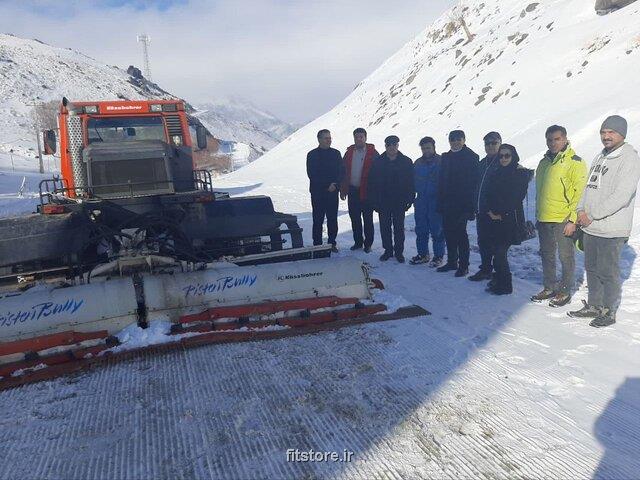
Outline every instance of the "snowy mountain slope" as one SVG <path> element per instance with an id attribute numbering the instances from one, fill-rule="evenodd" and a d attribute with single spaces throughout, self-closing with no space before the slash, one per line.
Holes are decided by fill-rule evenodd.
<path id="1" fill-rule="evenodd" d="M 77 51 L 50 46 L 37 40 L 30 40 L 0 33 L 0 152 L 8 153 L 12 148 L 16 155 L 35 158 L 35 143 L 31 104 L 59 100 L 64 96 L 74 99 L 115 99 L 174 98 L 171 94 L 143 78 L 135 78 L 119 68 L 106 65 Z M 228 153 L 237 159 L 237 167 L 257 158 L 295 130 L 293 126 L 280 120 L 245 101 L 235 99 L 220 100 L 200 106 L 198 116 L 215 137 L 229 144 Z M 30 162 L 29 166 L 32 170 L 35 166 Z"/>
<path id="2" fill-rule="evenodd" d="M 233 121 L 238 122 L 242 125 L 249 125 L 264 133 L 265 137 L 271 139 L 276 143 L 270 144 L 271 148 L 295 131 L 296 127 L 276 117 L 272 114 L 260 109 L 247 100 L 232 97 L 230 98 L 220 98 L 204 104 L 200 104 L 195 106 L 198 111 L 198 116 L 204 121 L 206 121 L 209 113 L 220 116 L 229 121 Z M 226 139 L 240 141 L 245 143 L 252 138 L 248 138 L 241 136 L 245 133 L 236 131 L 230 131 L 228 136 L 223 137 Z"/>
<path id="3" fill-rule="evenodd" d="M 197 111 L 196 115 L 214 136 L 228 142 L 238 143 L 246 145 L 251 149 L 246 158 L 240 158 L 240 163 L 244 164 L 254 160 L 279 143 L 295 131 L 295 127 L 258 108 L 246 100 L 236 98 L 220 99 L 196 106 Z"/>
<path id="4" fill-rule="evenodd" d="M 32 115 L 33 108 L 28 103 L 40 103 L 54 100 L 59 101 L 64 95 L 72 99 L 116 99 L 174 98 L 171 94 L 144 79 L 136 79 L 117 67 L 106 65 L 75 50 L 59 48 L 45 44 L 37 40 L 30 40 L 0 33 L 0 152 L 7 152 L 11 149 L 24 156 L 34 156 L 35 138 Z"/>
<path id="5" fill-rule="evenodd" d="M 640 71 L 640 35 L 637 28 L 640 17 L 640 2 L 606 16 L 598 16 L 589 0 L 551 0 L 543 2 L 516 0 L 463 0 L 454 10 L 465 13 L 466 21 L 475 38 L 469 43 L 461 29 L 446 36 L 452 12 L 447 12 L 362 81 L 350 95 L 332 110 L 301 129 L 258 161 L 232 177 L 235 182 L 262 178 L 264 187 L 305 183 L 304 160 L 306 152 L 316 146 L 315 133 L 321 128 L 331 128 L 335 147 L 343 149 L 352 142 L 351 131 L 358 126 L 368 128 L 370 139 L 381 149 L 384 137 L 392 133 L 400 136 L 402 152 L 414 157 L 419 156 L 418 140 L 425 135 L 434 136 L 439 150 L 447 150 L 446 133 L 455 128 L 464 128 L 471 148 L 482 153 L 482 136 L 489 130 L 500 131 L 504 139 L 517 147 L 526 165 L 534 166 L 545 150 L 544 131 L 551 123 L 565 125 L 578 154 L 591 159 L 600 147 L 598 129 L 604 117 L 613 111 L 626 116 L 630 124 L 629 139 L 640 146 L 640 107 L 632 100 L 637 94 L 638 84 L 635 72 Z M 287 175 L 281 175 L 285 158 Z"/>

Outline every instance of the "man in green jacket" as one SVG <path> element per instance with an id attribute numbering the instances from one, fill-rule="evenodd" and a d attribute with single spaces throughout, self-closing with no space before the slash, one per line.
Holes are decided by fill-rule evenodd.
<path id="1" fill-rule="evenodd" d="M 566 128 L 554 124 L 546 130 L 547 152 L 536 169 L 536 212 L 543 271 L 544 290 L 530 298 L 537 303 L 550 299 L 549 306 L 558 307 L 569 304 L 575 283 L 575 246 L 571 237 L 575 231 L 577 215 L 576 208 L 586 185 L 587 170 L 586 163 L 575 152 L 569 144 Z M 556 276 L 556 252 L 558 252 L 562 269 L 562 279 L 558 284 Z"/>

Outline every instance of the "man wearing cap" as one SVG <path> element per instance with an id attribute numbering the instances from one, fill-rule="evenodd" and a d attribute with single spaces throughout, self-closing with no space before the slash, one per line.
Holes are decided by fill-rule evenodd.
<path id="1" fill-rule="evenodd" d="M 487 187 L 489 184 L 489 179 L 499 166 L 499 161 L 498 154 L 502 141 L 501 135 L 497 132 L 489 132 L 484 138 L 486 156 L 480 161 L 479 168 L 479 175 L 478 188 L 475 201 L 476 222 L 477 232 L 477 241 L 481 258 L 481 264 L 478 272 L 468 278 L 472 281 L 480 281 L 492 279 L 494 250 L 494 242 L 491 237 L 492 220 L 488 213 L 489 209 L 487 203 Z"/>
<path id="2" fill-rule="evenodd" d="M 548 300 L 551 307 L 559 307 L 569 303 L 575 286 L 575 246 L 571 236 L 575 233 L 576 227 L 575 223 L 577 216 L 576 209 L 586 183 L 587 168 L 583 159 L 577 155 L 569 143 L 566 128 L 558 125 L 553 125 L 547 128 L 545 134 L 548 150 L 536 169 L 536 213 L 543 273 L 543 290 L 530 298 L 535 302 L 542 302 Z M 558 282 L 556 276 L 556 253 L 558 253 L 562 269 L 562 280 Z"/>
<path id="3" fill-rule="evenodd" d="M 577 221 L 584 233 L 583 241 L 588 288 L 588 300 L 580 310 L 569 312 L 570 316 L 578 318 L 593 318 L 590 325 L 594 327 L 605 327 L 615 323 L 615 318 L 621 294 L 620 267 L 620 254 L 631 233 L 638 182 L 640 181 L 640 158 L 636 150 L 625 141 L 627 133 L 627 121 L 623 118 L 616 115 L 607 118 L 601 126 L 600 135 L 604 148 L 593 160 L 584 193 L 577 208 Z"/>
<path id="4" fill-rule="evenodd" d="M 394 255 L 398 263 L 404 263 L 405 259 L 403 255 L 405 237 L 404 232 L 405 213 L 411 206 L 415 198 L 413 162 L 398 150 L 399 138 L 392 134 L 385 139 L 385 152 L 374 160 L 370 175 L 368 189 L 368 200 L 379 215 L 379 224 L 384 252 L 380 258 L 381 261 L 386 261 Z"/>
<path id="5" fill-rule="evenodd" d="M 449 135 L 450 151 L 443 154 L 440 175 L 438 199 L 438 208 L 443 216 L 443 225 L 447 249 L 447 263 L 436 270 L 440 272 L 456 271 L 455 277 L 463 277 L 468 274 L 469 260 L 469 241 L 467 231 L 467 222 L 475 218 L 475 210 L 474 201 L 477 188 L 479 156 L 465 145 L 465 133 L 461 130 L 453 130 Z"/>
<path id="6" fill-rule="evenodd" d="M 343 201 L 348 198 L 348 209 L 351 221 L 354 244 L 350 250 L 357 250 L 363 248 L 365 253 L 369 253 L 374 239 L 373 210 L 366 200 L 369 175 L 374 159 L 379 155 L 373 144 L 367 143 L 367 131 L 363 128 L 356 128 L 353 133 L 354 143 L 347 150 L 343 158 L 345 172 L 340 188 L 340 197 Z M 364 224 L 364 236 L 363 233 L 363 222 Z"/>
<path id="7" fill-rule="evenodd" d="M 338 231 L 337 213 L 339 204 L 338 191 L 342 177 L 342 159 L 339 151 L 331 147 L 332 140 L 330 131 L 322 128 L 317 135 L 319 146 L 308 152 L 306 164 L 308 177 L 310 181 L 310 187 L 313 223 L 312 229 L 313 245 L 322 245 L 322 230 L 325 217 L 327 221 L 328 243 L 332 245 L 332 251 L 337 253 L 336 239 Z"/>

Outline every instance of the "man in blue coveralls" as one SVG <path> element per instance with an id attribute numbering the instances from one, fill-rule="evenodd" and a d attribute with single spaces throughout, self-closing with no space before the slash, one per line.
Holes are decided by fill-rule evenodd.
<path id="1" fill-rule="evenodd" d="M 434 139 L 430 137 L 425 137 L 420 140 L 420 145 L 423 155 L 414 162 L 414 178 L 417 197 L 414 204 L 414 209 L 417 255 L 410 260 L 410 264 L 416 265 L 430 262 L 429 267 L 439 267 L 443 261 L 445 242 L 441 214 L 436 211 L 438 186 L 441 164 L 441 157 L 436 152 Z M 429 254 L 429 236 L 431 236 L 434 256 L 432 260 Z"/>

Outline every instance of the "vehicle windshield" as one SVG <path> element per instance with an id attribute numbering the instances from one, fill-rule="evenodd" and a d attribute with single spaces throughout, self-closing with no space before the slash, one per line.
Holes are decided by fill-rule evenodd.
<path id="1" fill-rule="evenodd" d="M 88 140 L 89 144 L 99 142 L 115 142 L 145 140 L 161 140 L 166 141 L 165 132 L 162 118 L 159 116 L 151 117 L 126 117 L 104 118 L 89 118 L 87 125 Z"/>

